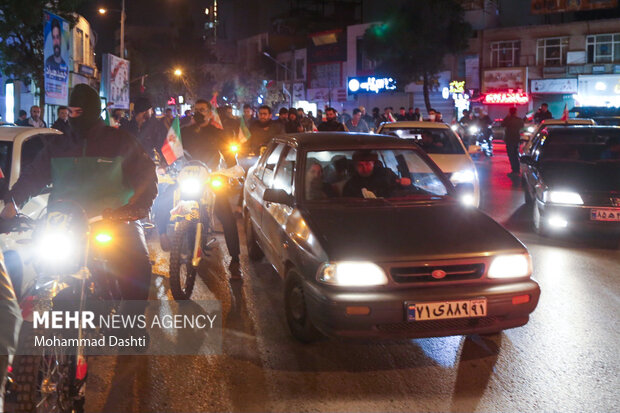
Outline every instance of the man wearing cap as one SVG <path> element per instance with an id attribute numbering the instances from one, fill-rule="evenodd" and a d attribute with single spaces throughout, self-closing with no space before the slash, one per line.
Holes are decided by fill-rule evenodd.
<path id="1" fill-rule="evenodd" d="M 369 150 L 355 151 L 352 157 L 354 164 L 355 173 L 343 187 L 343 197 L 351 197 L 355 198 L 370 197 L 390 197 L 394 190 L 411 185 L 411 179 L 406 177 L 400 178 L 390 169 L 377 165 L 378 157 L 376 153 Z M 369 197 L 368 191 L 372 193 Z"/>
<path id="2" fill-rule="evenodd" d="M 161 149 L 166 138 L 167 131 L 161 122 L 154 118 L 153 113 L 152 105 L 147 96 L 140 96 L 134 104 L 134 116 L 132 120 L 124 126 L 120 127 L 133 135 L 141 145 L 146 153 L 154 160 L 156 153 L 158 155 L 160 162 L 165 163 Z"/>
<path id="3" fill-rule="evenodd" d="M 33 162 L 22 171 L 19 178 L 5 198 L 5 206 L 0 214 L 0 218 L 10 219 L 16 216 L 17 208 L 24 205 L 29 198 L 38 194 L 51 183 L 52 187 L 49 199 L 51 203 L 59 200 L 75 202 L 84 209 L 89 218 L 108 213 L 128 221 L 114 221 L 115 241 L 108 260 L 109 266 L 118 280 L 123 300 L 147 300 L 150 286 L 151 268 L 143 227 L 135 220 L 145 217 L 157 194 L 157 178 L 154 164 L 134 138 L 126 132 L 105 125 L 100 117 L 100 102 L 98 92 L 86 84 L 77 84 L 72 92 L 69 101 L 69 121 L 72 129 L 68 135 L 50 135 L 50 141 L 39 153 Z"/>

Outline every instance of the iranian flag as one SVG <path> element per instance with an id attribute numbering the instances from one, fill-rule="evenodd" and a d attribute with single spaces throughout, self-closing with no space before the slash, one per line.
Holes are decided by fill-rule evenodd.
<path id="1" fill-rule="evenodd" d="M 169 130 L 165 141 L 162 147 L 162 153 L 168 165 L 170 165 L 184 154 L 183 149 L 181 137 L 180 128 L 179 118 L 175 117 Z"/>

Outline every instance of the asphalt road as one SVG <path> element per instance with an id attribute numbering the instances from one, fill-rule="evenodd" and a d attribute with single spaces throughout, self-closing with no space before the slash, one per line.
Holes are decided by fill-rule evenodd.
<path id="1" fill-rule="evenodd" d="M 482 209 L 507 227 L 527 245 L 533 257 L 534 273 L 542 289 L 540 303 L 526 326 L 506 331 L 494 338 L 454 337 L 383 342 L 346 342 L 327 340 L 309 345 L 298 344 L 289 334 L 283 313 L 282 284 L 277 275 L 266 262 L 250 264 L 243 248 L 241 269 L 244 275 L 243 281 L 230 280 L 226 266 L 228 259 L 222 237 L 218 236 L 220 245 L 201 272 L 192 299 L 221 299 L 225 316 L 223 354 L 211 356 L 149 356 L 90 357 L 87 391 L 87 412 L 304 411 L 573 411 L 584 412 L 617 411 L 620 386 L 620 330 L 617 316 L 620 300 L 620 252 L 617 241 L 592 235 L 555 240 L 538 237 L 530 229 L 519 183 L 507 178 L 508 164 L 504 148 L 498 145 L 495 157 L 477 162 L 482 181 Z M 152 242 L 154 268 L 151 298 L 171 299 L 167 281 L 167 256 Z"/>

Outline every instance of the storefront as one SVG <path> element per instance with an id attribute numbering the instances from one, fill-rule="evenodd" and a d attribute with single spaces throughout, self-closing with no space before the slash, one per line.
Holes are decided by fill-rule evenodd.
<path id="1" fill-rule="evenodd" d="M 561 118 L 565 106 L 569 109 L 575 106 L 574 95 L 577 94 L 578 82 L 576 78 L 559 78 L 555 79 L 535 79 L 531 80 L 530 89 L 534 110 L 538 109 L 542 103 L 547 103 L 549 107 L 549 111 L 553 114 L 554 118 Z"/>
<path id="2" fill-rule="evenodd" d="M 578 80 L 576 103 L 580 106 L 591 106 L 614 107 L 620 107 L 620 74 L 609 74 L 607 75 L 579 75 Z"/>
<path id="3" fill-rule="evenodd" d="M 517 109 L 517 115 L 523 117 L 531 108 L 530 96 L 528 93 L 528 84 L 527 80 L 528 74 L 527 68 L 502 68 L 485 70 L 483 75 L 482 86 L 481 102 L 491 118 L 494 119 L 504 118 L 508 112 L 508 107 L 515 106 Z"/>

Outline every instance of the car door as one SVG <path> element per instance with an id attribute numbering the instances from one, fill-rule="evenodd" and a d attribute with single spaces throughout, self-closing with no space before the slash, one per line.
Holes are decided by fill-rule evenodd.
<path id="1" fill-rule="evenodd" d="M 271 254 L 270 262 L 274 263 L 278 272 L 282 272 L 280 267 L 285 260 L 286 254 L 286 248 L 288 248 L 288 236 L 285 231 L 286 223 L 294 208 L 283 204 L 264 202 L 262 225 Z M 282 189 L 290 195 L 294 195 L 294 180 L 297 164 L 297 152 L 295 148 L 287 145 L 283 151 L 274 174 L 271 186 L 274 189 Z"/>
<path id="2" fill-rule="evenodd" d="M 526 185 L 525 190 L 529 191 L 530 195 L 535 196 L 535 186 L 539 179 L 539 175 L 537 163 L 540 155 L 541 148 L 541 144 L 547 136 L 547 129 L 543 129 L 532 138 L 531 143 L 527 151 L 524 155 L 529 156 L 536 162 L 530 165 L 526 164 L 523 164 L 523 175 Z"/>

